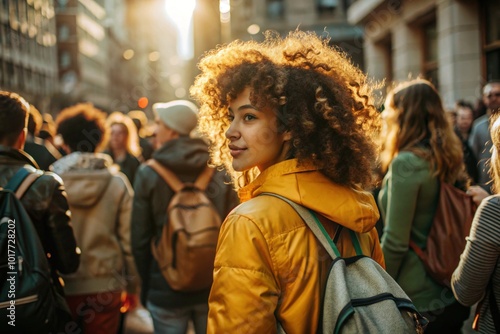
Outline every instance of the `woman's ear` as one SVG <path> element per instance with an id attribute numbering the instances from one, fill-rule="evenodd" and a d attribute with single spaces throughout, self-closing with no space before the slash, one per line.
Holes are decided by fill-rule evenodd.
<path id="1" fill-rule="evenodd" d="M 293 138 L 292 137 L 291 131 L 287 130 L 288 131 L 284 131 L 283 134 L 283 140 L 285 141 L 289 141 Z"/>

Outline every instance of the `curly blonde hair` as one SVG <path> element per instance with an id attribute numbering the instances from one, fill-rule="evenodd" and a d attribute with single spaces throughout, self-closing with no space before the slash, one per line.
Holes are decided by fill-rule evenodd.
<path id="1" fill-rule="evenodd" d="M 291 149 L 287 158 L 297 158 L 299 163 L 310 162 L 333 182 L 352 187 L 369 187 L 373 181 L 371 172 L 378 157 L 374 138 L 380 127 L 379 114 L 373 104 L 371 96 L 373 86 L 359 68 L 352 64 L 346 54 L 329 45 L 329 39 L 323 39 L 312 33 L 297 30 L 282 39 L 277 33 L 266 32 L 264 42 L 248 41 L 236 41 L 208 52 L 197 65 L 201 71 L 190 90 L 191 95 L 200 105 L 199 131 L 211 141 L 211 164 L 218 166 L 223 165 L 232 175 L 236 188 L 244 186 L 253 180 L 258 172 L 256 168 L 240 173 L 233 170 L 225 133 L 229 127 L 228 106 L 247 86 L 251 89 L 250 102 L 260 109 L 268 108 L 276 112 L 279 132 L 288 131 L 292 134 Z"/>
<path id="2" fill-rule="evenodd" d="M 441 98 L 434 86 L 429 81 L 422 79 L 414 79 L 400 84 L 390 91 L 386 99 L 384 115 L 383 116 L 386 122 L 382 136 L 384 140 L 381 156 L 382 171 L 386 172 L 393 158 L 401 151 L 410 151 L 430 162 L 436 176 L 442 181 L 452 184 L 458 181 L 466 184 L 467 178 L 463 162 L 463 156 L 462 145 L 446 117 Z"/>
<path id="3" fill-rule="evenodd" d="M 500 114 L 494 114 L 492 117 L 490 124 L 491 124 L 491 132 L 490 130 L 493 145 L 491 150 L 492 154 L 490 162 L 490 169 L 489 171 L 493 181 L 493 190 L 496 194 L 500 194 L 500 158 L 499 154 L 500 150 Z"/>

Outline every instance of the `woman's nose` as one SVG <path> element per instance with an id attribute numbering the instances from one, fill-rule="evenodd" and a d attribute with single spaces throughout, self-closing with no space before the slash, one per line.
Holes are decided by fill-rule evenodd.
<path id="1" fill-rule="evenodd" d="M 239 133 L 236 126 L 236 124 L 233 120 L 225 133 L 226 138 L 230 139 L 231 140 L 237 139 L 239 135 Z"/>

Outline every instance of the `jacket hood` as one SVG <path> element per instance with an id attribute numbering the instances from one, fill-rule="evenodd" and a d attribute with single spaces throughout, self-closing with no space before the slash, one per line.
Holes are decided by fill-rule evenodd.
<path id="1" fill-rule="evenodd" d="M 183 136 L 170 141 L 164 144 L 163 146 L 153 153 L 153 158 L 166 167 L 175 173 L 182 174 L 190 174 L 197 173 L 207 166 L 207 162 L 209 157 L 208 150 L 208 146 L 202 139 L 196 138 L 192 138 Z"/>
<path id="2" fill-rule="evenodd" d="M 339 185 L 334 183 L 309 163 L 304 163 L 299 165 L 296 159 L 291 159 L 279 163 L 270 167 L 264 171 L 250 184 L 242 188 L 238 192 L 241 202 L 246 201 L 263 193 L 269 192 L 278 194 L 291 200 L 326 217 L 330 220 L 356 232 L 362 233 L 370 231 L 375 225 L 379 217 L 379 212 L 372 194 L 368 192 Z"/>
<path id="3" fill-rule="evenodd" d="M 51 167 L 52 171 L 60 175 L 63 179 L 68 196 L 68 201 L 72 206 L 79 207 L 88 207 L 93 206 L 100 200 L 106 189 L 113 175 L 117 173 L 118 169 L 113 164 L 111 157 L 105 154 L 74 152 L 56 161 Z"/>

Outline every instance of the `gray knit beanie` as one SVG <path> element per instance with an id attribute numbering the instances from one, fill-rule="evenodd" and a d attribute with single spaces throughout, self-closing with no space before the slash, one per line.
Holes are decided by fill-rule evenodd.
<path id="1" fill-rule="evenodd" d="M 167 127 L 175 131 L 181 135 L 189 135 L 192 130 L 197 126 L 198 108 L 192 102 L 185 100 L 175 100 L 167 103 L 156 103 L 152 106 L 153 110 Z"/>

